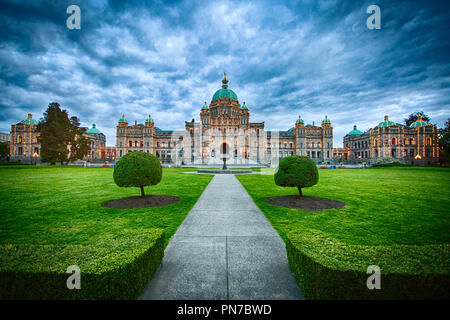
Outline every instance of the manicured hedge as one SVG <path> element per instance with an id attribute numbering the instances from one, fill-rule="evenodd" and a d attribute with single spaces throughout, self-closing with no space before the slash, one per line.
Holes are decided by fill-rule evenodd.
<path id="1" fill-rule="evenodd" d="M 305 295 L 309 299 L 450 299 L 450 244 L 417 246 L 411 245 L 379 246 L 346 245 L 330 238 L 319 230 L 309 231 L 302 230 L 302 232 L 292 232 L 287 235 L 286 247 L 290 267 Z M 381 289 L 369 290 L 366 285 L 367 278 L 371 275 L 366 273 L 368 265 L 378 265 L 381 269 Z"/>
<path id="2" fill-rule="evenodd" d="M 152 229 L 144 231 L 124 231 L 94 244 L 88 245 L 0 245 L 0 299 L 137 299 L 142 292 L 161 262 L 164 254 L 164 232 L 160 229 Z M 79 265 L 81 273 L 81 289 L 68 290 L 66 286 L 66 281 L 71 274 L 66 273 L 67 267 L 71 265 Z"/>
<path id="3" fill-rule="evenodd" d="M 393 161 L 395 162 L 387 163 L 374 163 L 372 167 L 376 168 L 377 167 L 411 167 L 411 164 L 402 163 L 398 161 Z"/>

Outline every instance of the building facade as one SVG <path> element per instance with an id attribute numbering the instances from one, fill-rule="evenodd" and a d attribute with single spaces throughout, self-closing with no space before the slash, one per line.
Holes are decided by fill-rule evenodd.
<path id="1" fill-rule="evenodd" d="M 1 133 L 0 131 L 0 142 L 5 143 L 5 142 L 9 142 L 10 140 L 10 134 L 6 133 Z"/>
<path id="2" fill-rule="evenodd" d="M 419 113 L 418 120 L 408 126 L 390 121 L 386 114 L 384 121 L 380 122 L 377 126 L 364 132 L 358 130 L 356 124 L 353 128 L 343 139 L 344 148 L 347 150 L 347 160 L 353 163 L 360 163 L 364 161 L 369 165 L 387 158 L 391 158 L 398 161 L 414 165 L 434 165 L 438 163 L 439 153 L 439 146 L 436 138 L 437 132 L 437 127 L 423 120 Z"/>
<path id="3" fill-rule="evenodd" d="M 38 141 L 39 134 L 37 131 L 38 122 L 33 118 L 31 113 L 28 113 L 27 118 L 11 126 L 10 141 L 10 160 L 25 163 L 41 163 L 40 152 L 41 147 Z M 106 139 L 105 135 L 98 130 L 94 123 L 92 128 L 86 130 L 84 136 L 89 139 L 91 149 L 86 156 L 86 160 L 92 161 L 103 160 L 108 156 L 108 151 L 111 158 L 115 158 L 115 147 L 106 147 L 105 144 Z"/>
<path id="4" fill-rule="evenodd" d="M 105 159 L 105 155 L 102 153 L 104 148 L 106 147 L 106 136 L 98 129 L 94 123 L 90 129 L 85 128 L 86 130 L 84 135 L 89 141 L 90 146 L 90 150 L 87 156 L 86 155 L 86 160 L 95 162 L 96 161 L 100 161 Z"/>
<path id="5" fill-rule="evenodd" d="M 280 158 L 291 155 L 307 155 L 318 163 L 331 161 L 333 146 L 333 128 L 327 115 L 320 126 L 305 124 L 303 119 L 299 117 L 292 128 L 286 131 L 266 131 L 264 122 L 250 122 L 250 110 L 244 101 L 241 105 L 235 92 L 229 88 L 226 73 L 222 81 L 222 87 L 214 93 L 210 103 L 205 102 L 200 111 L 200 121 L 186 121 L 184 131 L 178 130 L 162 130 L 155 126 L 153 119 L 149 115 L 143 124 L 136 121 L 133 125 L 129 125 L 124 114 L 119 120 L 116 130 L 116 141 L 117 157 L 119 158 L 130 152 L 138 150 L 154 154 L 164 163 L 171 163 L 179 165 L 220 165 L 225 158 L 228 164 L 239 165 L 269 165 L 276 166 Z"/>
<path id="6" fill-rule="evenodd" d="M 13 161 L 29 163 L 36 163 L 40 162 L 40 144 L 38 141 L 39 132 L 38 134 L 37 129 L 38 122 L 32 118 L 32 114 L 28 112 L 27 118 L 11 126 L 10 139 L 10 160 Z"/>

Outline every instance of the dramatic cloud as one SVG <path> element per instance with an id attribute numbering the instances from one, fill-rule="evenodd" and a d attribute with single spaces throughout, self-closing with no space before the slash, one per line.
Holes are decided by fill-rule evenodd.
<path id="1" fill-rule="evenodd" d="M 334 147 L 342 147 L 342 138 L 356 123 L 362 131 L 375 126 L 387 113 L 394 122 L 401 122 L 409 113 L 422 110 L 430 116 L 433 122 L 441 126 L 450 115 L 450 43 L 448 39 L 450 12 L 449 1 L 376 1 L 381 9 L 381 30 L 370 30 L 366 28 L 367 10 L 372 1 L 205 1 L 181 1 L 129 1 L 2 1 L 0 15 L 0 131 L 9 133 L 10 125 L 26 117 L 27 112 L 32 112 L 35 118 L 40 118 L 50 102 L 57 101 L 73 115 L 78 116 L 85 127 L 94 123 L 107 137 L 107 145 L 115 145 L 115 127 L 121 115 L 125 114 L 129 122 L 143 122 L 149 113 L 161 129 L 183 129 L 185 120 L 198 119 L 200 109 L 204 101 L 210 102 L 212 95 L 220 87 L 223 71 L 227 72 L 230 86 L 249 107 L 252 121 L 265 121 L 267 129 L 290 129 L 299 115 L 308 123 L 319 123 L 327 114 L 335 128 Z M 81 30 L 69 30 L 66 26 L 66 8 L 73 3 L 81 7 Z"/>

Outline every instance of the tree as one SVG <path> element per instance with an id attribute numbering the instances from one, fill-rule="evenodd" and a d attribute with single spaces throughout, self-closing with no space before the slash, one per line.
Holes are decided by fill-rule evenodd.
<path id="1" fill-rule="evenodd" d="M 82 157 L 89 152 L 89 145 L 87 139 L 83 135 L 84 129 L 79 128 L 79 119 L 73 116 L 70 120 L 66 110 L 61 110 L 59 103 L 54 102 L 49 104 L 43 118 L 37 126 L 37 130 L 40 134 L 38 140 L 41 145 L 41 158 L 43 162 L 54 164 L 58 162 L 62 165 L 70 161 L 72 162 Z"/>
<path id="2" fill-rule="evenodd" d="M 80 128 L 80 120 L 74 116 L 70 118 L 71 125 L 72 124 L 70 132 L 71 132 L 71 139 L 70 148 L 69 161 L 75 161 L 79 159 L 82 159 L 85 155 L 89 153 L 90 149 L 90 145 L 89 140 L 84 135 L 86 128 Z"/>
<path id="3" fill-rule="evenodd" d="M 408 116 L 409 117 L 404 119 L 405 125 L 409 127 L 411 124 L 418 120 L 418 114 L 420 113 L 422 117 L 422 121 L 423 120 L 427 122 L 431 121 L 430 120 L 430 117 L 426 115 L 423 111 L 421 111 L 419 112 L 412 113 Z"/>
<path id="4" fill-rule="evenodd" d="M 114 181 L 119 187 L 139 187 L 141 191 L 141 197 L 145 197 L 144 186 L 156 185 L 161 181 L 162 175 L 162 167 L 158 158 L 151 154 L 140 151 L 136 151 L 127 154 L 119 160 L 115 166 L 113 175 Z"/>
<path id="5" fill-rule="evenodd" d="M 10 147 L 9 142 L 0 142 L 0 156 L 1 158 L 6 157 L 10 154 Z"/>
<path id="6" fill-rule="evenodd" d="M 318 183 L 319 176 L 317 167 L 315 163 L 309 157 L 305 156 L 300 156 L 296 155 L 286 157 L 280 160 L 278 169 L 274 176 L 274 180 L 276 185 L 286 187 L 298 187 L 299 197 L 303 196 L 302 189 L 306 187 L 310 187 Z"/>
<path id="7" fill-rule="evenodd" d="M 447 165 L 450 161 L 450 118 L 448 118 L 445 124 L 445 127 L 438 130 L 439 148 L 440 153 L 440 157 L 443 163 L 447 163 Z"/>

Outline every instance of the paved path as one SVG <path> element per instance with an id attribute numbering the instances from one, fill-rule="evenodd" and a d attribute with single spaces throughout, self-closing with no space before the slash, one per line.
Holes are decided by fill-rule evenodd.
<path id="1" fill-rule="evenodd" d="M 147 286 L 140 299 L 209 299 L 213 300 L 238 299 L 246 300 L 255 299 L 303 299 L 303 296 L 288 265 L 284 243 L 234 175 L 215 175 L 166 248 L 163 263 Z"/>

